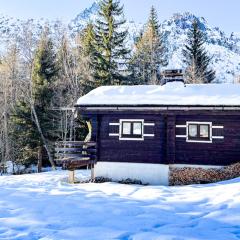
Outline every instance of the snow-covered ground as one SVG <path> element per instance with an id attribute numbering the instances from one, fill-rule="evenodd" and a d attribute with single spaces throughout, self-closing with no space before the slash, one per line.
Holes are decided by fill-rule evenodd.
<path id="1" fill-rule="evenodd" d="M 214 239 L 223 240 L 240 239 L 240 178 L 220 183 L 207 185 L 196 185 L 180 187 L 147 186 L 129 185 L 111 183 L 93 184 L 95 183 L 69 185 L 66 181 L 67 172 L 63 171 L 47 172 L 47 173 L 13 176 L 0 176 L 0 239 L 22 239 L 31 240 L 38 239 L 47 240 L 54 239 L 58 240 L 65 239 L 91 240 L 98 239 L 104 240 L 113 239 L 141 239 L 145 240 L 158 239 L 172 239 L 176 240 L 185 239 Z M 88 171 L 78 171 L 77 176 L 81 178 L 89 175 Z"/>

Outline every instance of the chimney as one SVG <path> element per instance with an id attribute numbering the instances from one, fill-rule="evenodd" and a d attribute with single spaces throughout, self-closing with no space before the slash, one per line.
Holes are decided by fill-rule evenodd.
<path id="1" fill-rule="evenodd" d="M 181 69 L 166 69 L 168 70 L 164 70 L 161 75 L 162 75 L 161 84 L 162 85 L 163 85 L 169 82 L 180 82 L 184 83 L 183 72 L 183 70 Z"/>

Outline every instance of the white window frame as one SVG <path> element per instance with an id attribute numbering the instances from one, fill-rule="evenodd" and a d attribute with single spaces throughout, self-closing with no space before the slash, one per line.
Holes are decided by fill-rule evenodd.
<path id="1" fill-rule="evenodd" d="M 120 122 L 119 133 L 119 140 L 127 140 L 142 141 L 144 140 L 144 119 L 120 119 L 119 122 Z M 124 122 L 141 122 L 142 126 L 142 137 L 140 138 L 130 138 L 122 137 L 122 123 Z"/>
<path id="2" fill-rule="evenodd" d="M 212 133 L 212 122 L 201 122 L 191 121 L 187 121 L 186 124 L 186 142 L 190 142 L 203 143 L 212 143 L 212 138 L 213 140 Z M 205 125 L 209 125 L 209 140 L 197 140 L 189 139 L 189 135 L 188 133 L 189 125 L 191 124 L 196 124 L 201 125 L 201 124 Z"/>

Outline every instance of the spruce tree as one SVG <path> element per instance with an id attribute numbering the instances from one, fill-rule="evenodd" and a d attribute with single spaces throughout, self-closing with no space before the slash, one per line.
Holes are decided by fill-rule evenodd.
<path id="1" fill-rule="evenodd" d="M 83 53 L 85 56 L 89 56 L 89 57 L 93 58 L 94 52 L 95 46 L 94 48 L 95 35 L 94 30 L 94 26 L 92 22 L 88 23 L 86 27 L 85 27 L 80 35 L 81 40 L 80 40 L 82 44 Z"/>
<path id="2" fill-rule="evenodd" d="M 215 71 L 212 70 L 209 65 L 210 65 L 211 59 L 208 55 L 207 51 L 205 50 L 204 45 L 206 43 L 205 36 L 204 32 L 200 29 L 199 22 L 195 19 L 192 24 L 192 26 L 189 30 L 187 37 L 186 44 L 183 50 L 184 62 L 187 66 L 185 75 L 187 84 L 188 83 L 209 83 L 213 81 L 215 77 Z"/>
<path id="3" fill-rule="evenodd" d="M 52 120 L 53 120 L 51 108 L 52 100 L 54 96 L 53 83 L 55 82 L 57 73 L 58 72 L 58 68 L 56 60 L 56 54 L 54 48 L 53 43 L 49 35 L 48 30 L 45 30 L 42 37 L 35 55 L 33 70 L 32 79 L 32 87 L 33 101 L 42 127 L 44 132 L 44 134 L 47 138 L 51 136 L 51 134 L 54 130 L 52 127 Z"/>
<path id="4" fill-rule="evenodd" d="M 88 23 L 85 29 L 84 28 L 82 32 L 80 35 L 78 51 L 80 59 L 80 63 L 83 68 L 82 77 L 84 77 L 81 82 L 82 87 L 83 91 L 82 94 L 86 94 L 90 91 L 99 86 L 98 81 L 93 77 L 97 76 L 93 73 L 96 73 L 96 69 L 97 57 L 96 59 L 97 53 L 95 43 L 95 37 L 94 26 L 92 23 Z M 87 72 L 87 77 L 86 75 Z"/>
<path id="5" fill-rule="evenodd" d="M 22 100 L 17 102 L 15 107 L 11 115 L 10 119 L 12 127 L 10 131 L 10 135 L 13 140 L 14 138 L 13 144 L 15 155 L 14 163 L 17 165 L 23 165 L 27 167 L 33 164 L 37 164 L 38 160 L 39 145 L 39 141 L 40 137 L 34 125 L 31 110 L 30 104 L 27 102 Z"/>
<path id="6" fill-rule="evenodd" d="M 12 118 L 14 124 L 13 135 L 21 139 L 19 148 L 21 149 L 19 155 L 24 161 L 26 165 L 37 161 L 40 166 L 44 152 L 44 148 L 46 150 L 46 143 L 44 143 L 42 136 L 50 143 L 54 138 L 56 127 L 54 123 L 55 113 L 51 109 L 51 103 L 54 96 L 53 85 L 58 69 L 56 63 L 56 56 L 52 42 L 47 29 L 45 29 L 36 51 L 34 59 L 31 83 L 31 94 L 30 99 L 25 98 L 18 103 Z M 41 131 L 38 130 L 40 126 Z"/>
<path id="7" fill-rule="evenodd" d="M 95 38 L 94 45 L 94 58 L 93 65 L 95 78 L 97 82 L 97 85 L 108 85 L 119 84 L 125 79 L 124 72 L 126 68 L 126 60 L 129 53 L 125 46 L 125 40 L 127 36 L 127 30 L 121 30 L 122 26 L 126 23 L 123 14 L 123 6 L 120 6 L 120 2 L 115 0 L 102 0 L 100 3 L 100 9 L 98 13 L 98 17 L 94 29 Z"/>
<path id="8" fill-rule="evenodd" d="M 135 51 L 132 58 L 131 63 L 131 70 L 133 74 L 133 78 L 135 79 L 135 83 L 146 84 L 156 84 L 160 83 L 160 72 L 162 67 L 167 65 L 166 54 L 166 49 L 164 45 L 163 33 L 160 30 L 160 25 L 159 25 L 157 13 L 154 7 L 152 7 L 150 13 L 148 21 L 146 25 L 146 28 L 138 40 L 135 44 Z"/>

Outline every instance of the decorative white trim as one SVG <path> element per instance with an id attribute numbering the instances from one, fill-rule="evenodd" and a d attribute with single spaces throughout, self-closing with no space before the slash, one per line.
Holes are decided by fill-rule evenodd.
<path id="1" fill-rule="evenodd" d="M 121 119 L 119 120 L 121 124 L 122 121 L 133 122 L 137 122 L 135 121 L 140 122 L 141 121 L 144 125 L 144 119 Z"/>
<path id="2" fill-rule="evenodd" d="M 187 121 L 186 124 L 186 142 L 190 142 L 203 143 L 212 143 L 212 122 L 201 122 Z M 209 140 L 192 140 L 188 139 L 188 128 L 189 124 L 205 124 L 210 126 L 209 129 Z"/>
<path id="3" fill-rule="evenodd" d="M 144 123 L 144 126 L 155 126 L 155 123 Z"/>
<path id="4" fill-rule="evenodd" d="M 120 125 L 119 130 L 119 140 L 128 140 L 143 141 L 144 139 L 144 119 L 120 119 L 119 122 Z M 121 137 L 122 127 L 122 122 L 126 122 L 124 121 L 129 122 L 141 122 L 142 124 L 142 137 L 140 138 L 129 138 L 123 137 L 123 138 Z"/>
<path id="5" fill-rule="evenodd" d="M 176 128 L 186 128 L 186 125 L 176 125 Z"/>
<path id="6" fill-rule="evenodd" d="M 186 138 L 186 135 L 176 135 L 176 138 Z"/>
<path id="7" fill-rule="evenodd" d="M 208 124 L 212 126 L 212 122 L 208 122 L 194 121 L 187 121 L 186 124 L 188 127 L 188 124 Z"/>
<path id="8" fill-rule="evenodd" d="M 144 140 L 143 136 L 142 138 L 120 138 L 120 135 L 119 138 L 120 142 L 121 140 L 125 140 L 130 141 L 128 140 L 133 141 L 144 141 Z"/>
<path id="9" fill-rule="evenodd" d="M 224 136 L 212 136 L 212 139 L 224 139 Z"/>
<path id="10" fill-rule="evenodd" d="M 119 133 L 109 133 L 109 136 L 115 136 L 119 137 Z"/>
<path id="11" fill-rule="evenodd" d="M 154 137 L 156 135 L 152 134 L 145 134 L 142 136 L 147 137 Z"/>
<path id="12" fill-rule="evenodd" d="M 223 129 L 225 127 L 223 126 L 212 126 L 213 129 Z"/>
<path id="13" fill-rule="evenodd" d="M 190 142 L 201 143 L 212 143 L 212 137 L 211 140 L 202 140 L 204 141 L 200 140 L 188 140 L 187 138 L 186 142 Z"/>
<path id="14" fill-rule="evenodd" d="M 109 123 L 110 126 L 119 126 L 121 124 L 119 123 Z"/>

